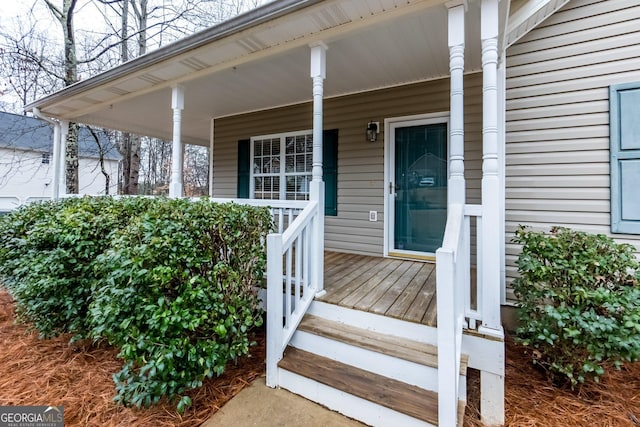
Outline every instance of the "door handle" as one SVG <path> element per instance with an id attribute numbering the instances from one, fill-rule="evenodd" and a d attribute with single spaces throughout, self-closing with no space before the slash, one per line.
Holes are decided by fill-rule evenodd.
<path id="1" fill-rule="evenodd" d="M 389 185 L 389 194 L 395 196 L 393 197 L 397 197 L 397 193 L 395 192 L 396 188 L 392 182 L 390 182 Z"/>

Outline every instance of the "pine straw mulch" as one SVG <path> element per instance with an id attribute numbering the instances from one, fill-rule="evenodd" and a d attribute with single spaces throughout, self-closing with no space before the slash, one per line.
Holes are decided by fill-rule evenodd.
<path id="1" fill-rule="evenodd" d="M 254 338 L 258 344 L 252 348 L 251 355 L 229 365 L 221 377 L 205 381 L 203 388 L 189 392 L 194 404 L 181 416 L 166 402 L 148 409 L 138 410 L 117 405 L 113 401 L 115 390 L 111 375 L 120 370 L 121 364 L 114 349 L 87 346 L 69 345 L 69 336 L 64 336 L 50 340 L 40 340 L 35 332 L 29 332 L 25 326 L 14 323 L 14 307 L 10 296 L 0 289 L 0 405 L 65 405 L 65 426 L 197 426 L 207 420 L 225 403 L 264 372 L 265 344 L 264 331 L 259 331 Z M 600 383 L 582 387 L 577 393 L 553 387 L 540 372 L 531 365 L 520 347 L 508 339 L 506 349 L 506 383 L 505 400 L 507 425 L 521 427 L 640 427 L 640 362 L 628 365 L 620 371 L 612 371 L 602 378 Z M 465 427 L 480 427 L 478 407 L 479 377 L 477 371 L 469 370 L 468 381 L 470 399 L 465 417 Z"/>
<path id="2" fill-rule="evenodd" d="M 115 387 L 111 376 L 121 369 L 122 363 L 116 356 L 117 352 L 111 348 L 98 348 L 91 346 L 69 345 L 69 335 L 42 341 L 35 332 L 29 332 L 25 325 L 14 324 L 14 306 L 10 295 L 0 288 L 0 406 L 43 405 L 64 405 L 65 426 L 172 426 L 198 426 L 208 419 L 225 403 L 264 372 L 265 348 L 264 331 L 257 331 L 254 339 L 258 344 L 251 349 L 251 357 L 240 358 L 237 364 L 230 363 L 222 376 L 205 381 L 202 388 L 188 392 L 194 404 L 181 415 L 176 412 L 175 407 L 165 402 L 147 409 L 125 408 L 114 403 Z"/>
<path id="3" fill-rule="evenodd" d="M 628 364 L 620 370 L 611 369 L 598 383 L 591 383 L 574 392 L 569 389 L 555 388 L 541 371 L 534 367 L 524 353 L 524 349 L 508 337 L 506 341 L 505 412 L 506 425 L 521 427 L 640 427 L 640 362 Z M 465 416 L 465 427 L 481 427 L 479 420 L 479 401 L 470 399 Z M 471 396 L 479 396 L 479 373 L 470 369 L 468 388 Z"/>

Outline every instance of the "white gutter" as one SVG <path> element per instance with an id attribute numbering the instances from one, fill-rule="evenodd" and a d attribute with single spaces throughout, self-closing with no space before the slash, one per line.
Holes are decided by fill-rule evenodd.
<path id="1" fill-rule="evenodd" d="M 61 159 L 62 139 L 61 137 L 62 133 L 62 127 L 63 123 L 61 121 L 52 119 L 41 114 L 40 110 L 34 107 L 32 110 L 35 117 L 43 120 L 51 124 L 54 130 L 53 137 L 53 161 L 54 169 L 52 187 L 52 196 L 53 200 L 58 200 L 60 196 Z"/>

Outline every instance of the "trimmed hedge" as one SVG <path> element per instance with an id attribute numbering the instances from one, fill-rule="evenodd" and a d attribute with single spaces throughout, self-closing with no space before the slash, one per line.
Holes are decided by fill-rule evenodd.
<path id="1" fill-rule="evenodd" d="M 19 319 L 31 323 L 44 338 L 70 332 L 74 339 L 91 338 L 96 341 L 106 340 L 120 349 L 119 355 L 124 361 L 123 369 L 114 376 L 117 392 L 116 399 L 126 405 L 146 406 L 158 402 L 162 397 L 175 398 L 187 390 L 201 386 L 203 378 L 221 374 L 227 362 L 247 353 L 249 348 L 249 330 L 263 322 L 255 288 L 261 282 L 266 263 L 265 236 L 272 228 L 272 219 L 267 209 L 231 204 L 218 204 L 205 200 L 89 197 L 28 205 L 0 219 L 0 275 L 16 302 Z M 178 399 L 178 408 L 181 412 L 191 403 L 187 397 Z"/>
<path id="2" fill-rule="evenodd" d="M 531 353 L 533 363 L 545 369 L 551 379 L 560 384 L 567 383 L 572 387 L 589 380 L 597 381 L 607 368 L 638 360 L 640 352 L 640 266 L 631 245 L 617 244 L 606 235 L 595 235 L 559 227 L 552 228 L 550 233 L 535 232 L 520 226 L 513 241 L 524 246 L 517 262 L 520 277 L 514 280 L 513 288 L 519 300 L 519 317 L 521 326 L 517 329 L 518 341 L 534 349 Z"/>

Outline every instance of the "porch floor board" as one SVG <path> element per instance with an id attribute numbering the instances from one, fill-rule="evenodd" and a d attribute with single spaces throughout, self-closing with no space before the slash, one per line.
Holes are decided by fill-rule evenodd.
<path id="1" fill-rule="evenodd" d="M 436 326 L 436 286 L 435 263 L 341 253 L 326 251 L 325 256 L 325 269 L 324 286 L 326 293 L 319 301 L 430 326 Z"/>

